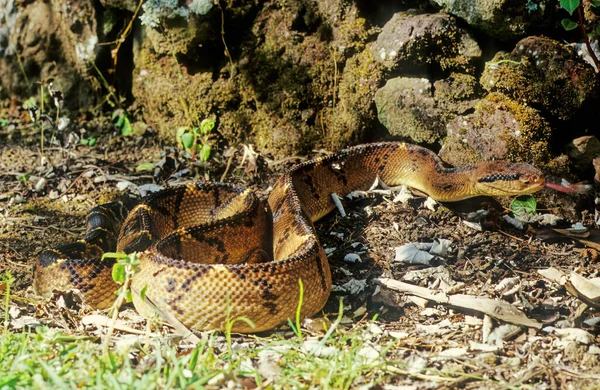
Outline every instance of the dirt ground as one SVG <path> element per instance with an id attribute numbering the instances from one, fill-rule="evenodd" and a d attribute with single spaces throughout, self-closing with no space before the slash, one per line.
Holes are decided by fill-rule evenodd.
<path id="1" fill-rule="evenodd" d="M 600 386 L 599 337 L 593 319 L 599 313 L 594 308 L 578 311 L 581 302 L 568 293 L 565 287 L 545 279 L 536 271 L 553 267 L 590 278 L 598 275 L 598 255 L 579 241 L 546 234 L 547 229 L 534 222 L 520 231 L 501 219 L 506 212 L 496 201 L 478 199 L 458 205 L 437 205 L 432 210 L 426 207 L 424 198 L 417 197 L 405 203 L 394 201 L 395 194 L 370 194 L 365 198 L 345 203 L 347 217 L 333 213 L 317 223 L 318 232 L 332 265 L 334 291 L 324 311 L 335 314 L 340 296 L 344 296 L 345 310 L 353 313 L 356 321 L 366 320 L 379 313 L 377 324 L 383 329 L 406 335 L 392 353 L 402 356 L 419 351 L 433 353 L 448 349 L 465 352 L 435 364 L 441 370 L 469 367 L 469 372 L 539 388 L 596 388 Z M 79 238 L 84 230 L 85 215 L 94 205 L 111 200 L 125 189 L 136 194 L 138 186 L 151 183 L 165 185 L 206 179 L 230 182 L 252 187 L 264 197 L 281 172 L 303 159 L 298 157 L 275 161 L 259 154 L 256 164 L 249 164 L 247 158 L 242 167 L 243 147 L 231 158 L 219 151 L 208 164 L 190 163 L 174 147 L 162 145 L 150 131 L 142 137 L 120 137 L 109 123 L 87 124 L 90 133 L 98 138 L 95 147 L 79 145 L 46 147 L 43 158 L 39 146 L 39 136 L 31 124 L 16 123 L 16 130 L 0 127 L 0 273 L 10 271 L 18 280 L 12 289 L 17 296 L 31 297 L 32 261 L 40 250 Z M 542 324 L 542 330 L 531 327 L 511 327 L 478 311 L 419 301 L 408 295 L 397 294 L 377 282 L 380 277 L 393 278 L 431 289 L 444 288 L 451 293 L 500 299 L 521 310 L 525 316 Z M 446 255 L 434 261 L 433 266 L 409 265 L 395 261 L 395 248 L 411 242 L 430 242 L 440 239 L 450 240 Z M 466 214 L 489 207 L 487 217 L 475 225 L 468 225 Z M 588 337 L 583 339 L 553 329 L 584 328 Z M 163 162 L 155 171 L 135 171 L 138 164 Z M 560 194 L 548 197 L 563 197 L 563 204 L 578 204 L 578 198 Z M 455 383 L 454 387 L 475 388 L 465 379 Z M 497 342 L 489 341 L 494 330 L 500 334 Z M 390 384 L 404 384 L 390 376 Z M 562 225 L 569 226 L 576 220 L 566 220 Z M 472 226 L 483 226 L 482 232 Z"/>

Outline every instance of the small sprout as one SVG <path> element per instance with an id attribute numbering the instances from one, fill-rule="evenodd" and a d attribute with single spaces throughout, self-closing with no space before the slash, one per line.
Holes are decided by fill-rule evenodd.
<path id="1" fill-rule="evenodd" d="M 96 138 L 91 136 L 89 137 L 80 139 L 80 144 L 85 145 L 91 146 L 95 146 L 97 142 Z"/>
<path id="2" fill-rule="evenodd" d="M 116 263 L 113 267 L 112 272 L 112 279 L 119 284 L 123 284 L 125 282 L 126 276 L 125 265 L 120 263 Z"/>
<path id="3" fill-rule="evenodd" d="M 26 173 L 22 175 L 16 175 L 16 179 L 21 183 L 24 185 L 25 185 L 30 178 L 30 174 Z"/>
<path id="4" fill-rule="evenodd" d="M 176 137 L 178 142 L 191 156 L 193 161 L 198 154 L 200 161 L 204 162 L 208 161 L 212 152 L 211 132 L 215 126 L 215 122 L 210 119 L 206 119 L 201 122 L 200 127 L 195 127 L 191 129 L 183 127 L 177 129 Z"/>
<path id="5" fill-rule="evenodd" d="M 133 134 L 133 129 L 127 117 L 125 117 L 124 124 L 122 128 L 121 129 L 121 134 L 124 136 L 129 136 Z"/>
<path id="6" fill-rule="evenodd" d="M 182 139 L 182 136 L 186 133 L 187 129 L 186 127 L 178 127 L 176 131 L 176 142 L 182 146 L 183 147 L 184 147 Z"/>
<path id="7" fill-rule="evenodd" d="M 535 215 L 536 211 L 537 203 L 534 197 L 530 195 L 526 195 L 524 196 L 519 196 L 512 202 L 510 207 L 515 216 L 530 215 Z"/>
<path id="8" fill-rule="evenodd" d="M 115 126 L 121 130 L 121 136 L 129 136 L 133 134 L 133 129 L 130 121 L 125 111 L 120 109 L 113 112 L 112 119 L 115 120 L 116 118 Z"/>
<path id="9" fill-rule="evenodd" d="M 201 122 L 200 129 L 202 134 L 205 135 L 209 134 L 213 129 L 215 125 L 215 123 L 213 120 L 209 119 L 205 119 Z"/>
<path id="10" fill-rule="evenodd" d="M 130 282 L 131 278 L 138 270 L 139 260 L 136 253 L 129 254 L 114 252 L 105 252 L 102 257 L 102 261 L 106 258 L 114 258 L 118 261 L 113 265 L 112 272 L 112 277 L 115 282 L 122 285 L 116 293 L 119 295 L 124 294 L 125 299 L 127 302 L 131 302 L 132 296 L 128 283 Z"/>
<path id="11" fill-rule="evenodd" d="M 9 120 L 7 119 L 2 118 L 1 120 L 0 118 L 0 127 L 4 127 L 8 126 L 9 122 Z"/>

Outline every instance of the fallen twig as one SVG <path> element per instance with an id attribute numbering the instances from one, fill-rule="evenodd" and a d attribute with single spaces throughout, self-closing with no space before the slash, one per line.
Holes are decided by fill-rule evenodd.
<path id="1" fill-rule="evenodd" d="M 436 291 L 387 278 L 379 278 L 374 281 L 396 291 L 403 292 L 429 300 L 465 309 L 477 311 L 499 320 L 517 325 L 530 327 L 538 329 L 542 329 L 542 323 L 529 318 L 519 310 L 510 304 L 488 298 L 478 297 L 462 294 L 455 294 L 449 295 L 442 292 Z"/>

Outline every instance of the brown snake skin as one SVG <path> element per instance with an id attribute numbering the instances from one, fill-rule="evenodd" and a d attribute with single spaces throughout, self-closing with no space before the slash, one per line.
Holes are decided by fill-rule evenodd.
<path id="1" fill-rule="evenodd" d="M 267 202 L 261 201 L 250 191 L 218 183 L 202 183 L 165 189 L 149 196 L 131 210 L 123 223 L 127 208 L 118 203 L 98 206 L 89 213 L 87 235 L 80 241 L 42 252 L 34 266 L 34 288 L 43 295 L 74 288 L 81 290 L 87 302 L 101 309 L 112 304 L 117 286 L 111 279 L 112 262 L 97 260 L 106 251 L 139 252 L 140 270 L 133 278 L 132 289 L 138 292 L 147 287 L 147 297 L 162 311 L 167 312 L 192 329 L 223 329 L 226 320 L 245 316 L 254 323 L 254 328 L 240 320 L 232 327 L 235 332 L 256 332 L 270 329 L 295 316 L 299 298 L 299 278 L 304 284 L 304 294 L 301 316 L 311 316 L 321 310 L 330 295 L 331 279 L 328 261 L 315 233 L 313 223 L 336 208 L 330 194 L 344 197 L 352 191 L 369 189 L 377 178 L 388 186 L 409 185 L 440 201 L 456 201 L 479 195 L 500 196 L 532 193 L 544 187 L 542 172 L 529 165 L 504 162 L 487 162 L 468 167 L 446 168 L 434 153 L 421 147 L 404 143 L 387 142 L 355 146 L 335 154 L 296 165 L 276 182 Z M 134 293 L 135 308 L 144 316 L 154 316 L 153 310 Z"/>

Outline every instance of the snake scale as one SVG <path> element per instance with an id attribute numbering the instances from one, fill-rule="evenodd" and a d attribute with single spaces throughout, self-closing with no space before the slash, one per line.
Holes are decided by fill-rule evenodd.
<path id="1" fill-rule="evenodd" d="M 130 210 L 122 204 L 115 202 L 95 207 L 88 215 L 86 236 L 79 241 L 43 251 L 36 260 L 34 268 L 34 288 L 42 295 L 76 288 L 83 292 L 85 300 L 92 306 L 103 308 L 112 304 L 117 286 L 111 279 L 111 268 L 114 262 L 99 259 L 104 251 L 137 252 L 140 260 L 139 271 L 133 278 L 132 289 L 138 292 L 146 287 L 146 296 L 162 311 L 166 311 L 191 329 L 223 329 L 227 319 L 245 317 L 253 322 L 254 327 L 240 320 L 232 327 L 235 332 L 256 332 L 270 329 L 295 316 L 299 300 L 299 278 L 305 285 L 301 317 L 312 316 L 322 309 L 330 294 L 331 276 L 327 258 L 318 240 L 313 223 L 336 208 L 331 193 L 343 197 L 355 190 L 368 190 L 377 179 L 389 186 L 406 185 L 419 190 L 440 201 L 456 201 L 480 195 L 499 196 L 532 193 L 542 188 L 545 181 L 541 172 L 530 165 L 498 161 L 450 169 L 430 150 L 406 143 L 384 142 L 355 146 L 326 157 L 318 158 L 295 166 L 277 180 L 266 203 L 248 190 L 219 183 L 201 183 L 164 189 L 145 198 Z M 134 293 L 134 306 L 143 316 L 153 316 L 154 310 Z"/>

